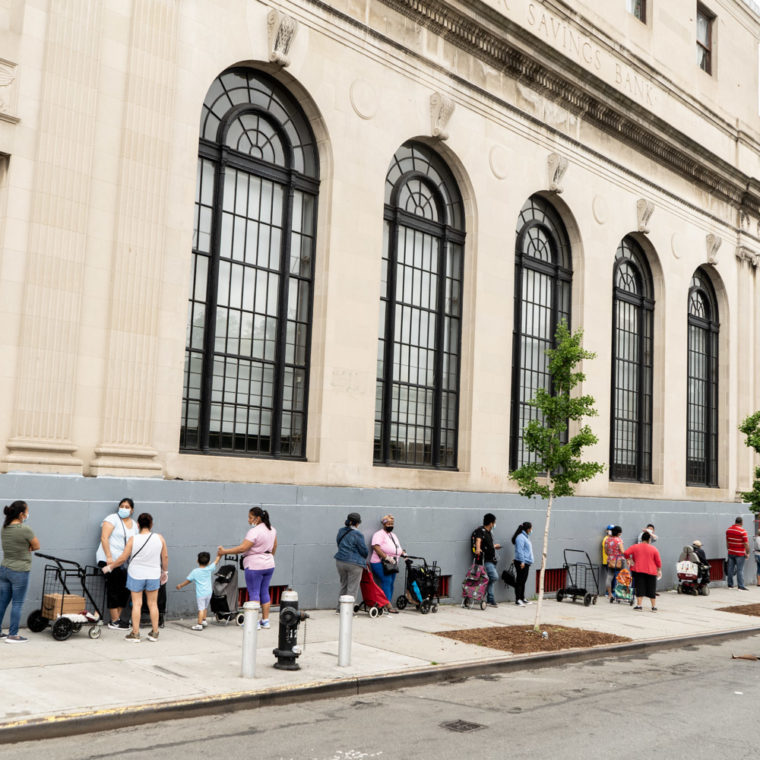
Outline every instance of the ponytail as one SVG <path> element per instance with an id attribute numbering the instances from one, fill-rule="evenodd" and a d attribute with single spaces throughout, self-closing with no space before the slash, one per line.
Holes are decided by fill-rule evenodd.
<path id="1" fill-rule="evenodd" d="M 3 527 L 8 527 L 10 523 L 17 519 L 27 511 L 28 507 L 27 503 L 18 499 L 10 505 L 4 507 L 5 518 Z"/>
<path id="2" fill-rule="evenodd" d="M 532 524 L 526 521 L 526 522 L 520 524 L 513 535 L 511 541 L 513 545 L 516 543 L 516 539 L 520 534 L 521 532 L 526 531 L 532 528 Z"/>
<path id="3" fill-rule="evenodd" d="M 268 530 L 272 529 L 271 525 L 268 511 L 257 506 L 249 509 L 249 514 L 260 519 L 264 523 Z"/>

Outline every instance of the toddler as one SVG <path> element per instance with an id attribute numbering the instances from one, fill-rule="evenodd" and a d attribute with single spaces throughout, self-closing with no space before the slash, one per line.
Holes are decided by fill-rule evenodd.
<path id="1" fill-rule="evenodd" d="M 175 586 L 179 591 L 193 581 L 195 584 L 196 598 L 198 611 L 197 624 L 192 626 L 192 630 L 201 631 L 207 626 L 207 612 L 212 593 L 212 574 L 215 570 L 222 555 L 218 555 L 213 563 L 209 564 L 210 554 L 204 551 L 199 553 L 197 557 L 198 567 L 191 571 L 185 581 Z"/>

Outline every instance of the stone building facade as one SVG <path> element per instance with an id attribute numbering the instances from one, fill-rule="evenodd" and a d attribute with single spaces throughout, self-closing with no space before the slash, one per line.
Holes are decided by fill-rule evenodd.
<path id="1" fill-rule="evenodd" d="M 541 522 L 543 506 L 520 498 L 507 473 L 526 457 L 520 436 L 534 389 L 546 381 L 545 352 L 558 319 L 566 318 L 598 357 L 587 364 L 583 392 L 593 395 L 600 415 L 591 424 L 600 441 L 587 455 L 607 464 L 607 471 L 558 504 L 547 565 L 560 567 L 564 547 L 596 552 L 604 524 L 619 523 L 630 540 L 649 521 L 656 523 L 669 580 L 681 544 L 700 536 L 712 557 L 723 556 L 722 530 L 742 511 L 736 493 L 750 485 L 754 464 L 736 425 L 760 405 L 757 270 L 760 254 L 759 16 L 752 3 L 735 0 L 614 0 L 604 3 L 549 0 L 139 0 L 0 0 L 0 498 L 27 498 L 45 549 L 89 562 L 102 516 L 125 494 L 156 516 L 178 574 L 193 565 L 195 551 L 235 540 L 244 531 L 246 506 L 266 505 L 281 533 L 275 584 L 294 584 L 310 606 L 334 603 L 333 538 L 347 511 L 361 511 L 368 534 L 389 510 L 409 551 L 437 559 L 456 584 L 468 561 L 466 539 L 485 511 L 494 511 L 502 540 L 524 519 Z"/>

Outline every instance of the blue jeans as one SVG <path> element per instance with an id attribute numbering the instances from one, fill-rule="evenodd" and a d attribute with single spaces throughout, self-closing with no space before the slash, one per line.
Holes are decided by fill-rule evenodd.
<path id="1" fill-rule="evenodd" d="M 22 608 L 28 586 L 30 571 L 14 571 L 0 565 L 0 629 L 2 625 L 2 621 L 8 606 L 12 601 L 12 605 L 9 630 L 9 635 L 14 636 L 18 634 Z"/>
<path id="2" fill-rule="evenodd" d="M 729 555 L 727 561 L 727 567 L 726 578 L 728 587 L 733 587 L 733 578 L 735 574 L 737 578 L 737 584 L 740 588 L 745 586 L 743 572 L 744 572 L 745 556 Z"/>
<path id="3" fill-rule="evenodd" d="M 489 582 L 487 588 L 487 603 L 495 603 L 494 590 L 494 585 L 498 579 L 498 575 L 495 562 L 484 562 L 484 566 L 489 579 Z"/>
<path id="4" fill-rule="evenodd" d="M 376 581 L 391 605 L 395 607 L 393 595 L 395 580 L 397 573 L 386 573 L 381 562 L 371 562 L 370 566 Z"/>

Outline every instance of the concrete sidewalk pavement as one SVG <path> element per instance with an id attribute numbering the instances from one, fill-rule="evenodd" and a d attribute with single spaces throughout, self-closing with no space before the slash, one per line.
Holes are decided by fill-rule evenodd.
<path id="1" fill-rule="evenodd" d="M 29 643 L 21 645 L 0 644 L 0 669 L 4 698 L 0 704 L 0 743 L 116 727 L 184 715 L 197 710 L 209 712 L 351 692 L 365 691 L 458 676 L 494 668 L 536 667 L 572 657 L 609 656 L 632 650 L 631 644 L 559 653 L 517 656 L 432 635 L 436 632 L 499 625 L 532 625 L 536 607 L 504 603 L 484 611 L 442 604 L 437 614 L 423 615 L 414 610 L 372 619 L 362 612 L 354 617 L 351 666 L 337 667 L 338 617 L 333 611 L 314 611 L 299 632 L 299 643 L 305 643 L 299 672 L 275 670 L 272 649 L 277 645 L 277 615 L 272 615 L 272 629 L 258 631 L 256 679 L 240 677 L 242 629 L 232 624 L 225 626 L 212 622 L 202 633 L 190 630 L 194 620 L 168 621 L 157 642 L 127 643 L 122 632 L 104 629 L 101 639 L 89 640 L 86 628 L 63 643 L 53 640 L 49 630 L 39 634 L 28 633 Z M 546 598 L 542 622 L 610 633 L 631 637 L 635 645 L 668 646 L 688 638 L 748 634 L 760 631 L 760 619 L 716 610 L 720 607 L 760 602 L 760 588 L 745 592 L 714 587 L 709 597 L 682 596 L 668 591 L 658 599 L 658 611 L 634 612 L 628 605 L 610 604 L 603 597 L 593 606 Z"/>

